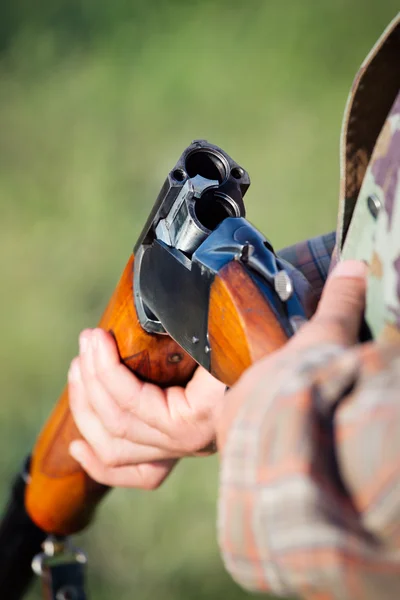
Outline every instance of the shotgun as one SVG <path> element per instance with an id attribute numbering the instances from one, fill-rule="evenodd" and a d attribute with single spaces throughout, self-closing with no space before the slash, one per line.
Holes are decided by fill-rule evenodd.
<path id="1" fill-rule="evenodd" d="M 228 386 L 232 385 L 253 362 L 281 347 L 314 310 L 310 284 L 297 270 L 274 251 L 271 243 L 246 220 L 243 198 L 250 184 L 248 173 L 220 148 L 203 140 L 197 140 L 188 146 L 168 176 L 98 326 L 113 333 L 122 362 L 138 376 L 161 386 L 186 385 L 199 363 Z M 83 584 L 84 554 L 70 546 L 68 536 L 81 530 L 92 520 L 95 508 L 110 489 L 90 479 L 68 453 L 69 442 L 80 437 L 69 410 L 68 391 L 66 387 L 40 434 L 22 473 L 17 478 L 0 529 L 0 586 L 4 600 L 18 600 L 24 594 L 32 575 L 31 565 L 42 576 L 48 598 L 60 600 L 81 600 L 86 597 Z"/>

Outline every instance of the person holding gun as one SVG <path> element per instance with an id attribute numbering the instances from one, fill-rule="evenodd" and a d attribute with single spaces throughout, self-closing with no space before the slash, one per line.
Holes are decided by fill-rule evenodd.
<path id="1" fill-rule="evenodd" d="M 251 590 L 303 597 L 312 600 L 392 600 L 400 595 L 400 92 L 400 15 L 389 26 L 367 58 L 355 80 L 346 109 L 342 137 L 340 212 L 335 246 L 326 283 L 316 253 L 311 271 L 309 245 L 300 243 L 293 250 L 299 270 L 306 268 L 320 301 L 313 317 L 282 348 L 253 364 L 229 390 L 200 366 L 186 387 L 161 388 L 139 379 L 122 364 L 113 336 L 102 329 L 84 330 L 80 337 L 80 352 L 69 367 L 69 403 L 76 424 L 84 439 L 71 442 L 70 453 L 92 479 L 105 485 L 155 489 L 163 482 L 181 457 L 220 452 L 218 537 L 226 567 L 238 583 Z M 364 314 L 370 330 L 370 342 L 359 341 Z"/>

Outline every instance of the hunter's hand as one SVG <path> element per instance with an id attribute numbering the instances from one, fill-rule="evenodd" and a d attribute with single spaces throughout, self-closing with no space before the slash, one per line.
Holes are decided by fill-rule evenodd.
<path id="1" fill-rule="evenodd" d="M 197 454 L 217 438 L 218 449 L 222 451 L 231 425 L 242 404 L 261 386 L 272 386 L 285 362 L 301 357 L 302 350 L 327 342 L 347 346 L 356 343 L 365 299 L 365 264 L 355 261 L 340 264 L 328 280 L 316 314 L 285 347 L 250 367 L 228 393 L 224 395 L 225 386 L 216 380 L 203 369 L 199 368 L 185 389 L 176 387 L 163 390 L 154 385 L 140 382 L 120 361 L 113 338 L 102 330 L 84 331 L 81 335 L 81 353 L 72 363 L 69 375 L 70 406 L 77 426 L 85 440 L 72 442 L 70 452 L 94 480 L 108 485 L 147 488 L 155 488 L 165 479 L 178 458 Z"/>
<path id="2" fill-rule="evenodd" d="M 202 368 L 198 368 L 186 388 L 172 387 L 163 390 L 155 385 L 142 382 L 121 363 L 113 337 L 101 329 L 83 330 L 80 336 L 80 354 L 72 361 L 69 373 L 69 389 L 70 407 L 77 426 L 85 441 L 74 441 L 70 447 L 70 452 L 92 478 L 107 485 L 152 489 L 159 486 L 172 469 L 177 459 L 186 456 L 211 453 L 215 448 L 215 410 L 223 399 L 225 386 Z"/>

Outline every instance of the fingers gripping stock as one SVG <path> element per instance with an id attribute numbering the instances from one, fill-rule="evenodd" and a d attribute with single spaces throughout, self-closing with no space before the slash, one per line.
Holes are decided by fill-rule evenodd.
<path id="1" fill-rule="evenodd" d="M 70 442 L 81 437 L 75 425 L 69 410 L 68 391 L 66 387 L 38 439 L 32 455 L 29 483 L 26 490 L 26 508 L 34 522 L 47 532 L 62 535 L 66 535 L 81 530 L 89 521 L 96 506 L 108 488 L 90 479 L 68 452 Z M 128 367 L 145 380 L 155 382 L 161 386 L 178 385 L 185 385 L 194 371 L 195 363 L 170 337 L 146 333 L 139 324 L 133 300 L 133 268 L 134 260 L 132 256 L 128 262 L 117 287 L 99 324 L 102 328 L 112 331 L 116 339 L 122 360 Z"/>
<path id="2" fill-rule="evenodd" d="M 135 248 L 135 260 L 132 256 L 98 326 L 114 333 L 122 361 L 140 377 L 163 386 L 186 385 L 198 362 L 227 385 L 232 385 L 250 364 L 283 345 L 294 331 L 296 319 L 306 318 L 302 300 L 285 271 L 285 264 L 274 252 L 268 241 L 244 219 L 243 197 L 250 183 L 247 172 L 219 148 L 204 141 L 195 141 L 186 149 L 166 180 Z M 34 522 L 49 533 L 69 534 L 80 530 L 88 523 L 96 505 L 108 489 L 90 479 L 68 453 L 69 442 L 80 437 L 69 411 L 68 392 L 65 390 L 39 437 L 32 456 L 30 478 L 26 493 L 26 507 Z"/>

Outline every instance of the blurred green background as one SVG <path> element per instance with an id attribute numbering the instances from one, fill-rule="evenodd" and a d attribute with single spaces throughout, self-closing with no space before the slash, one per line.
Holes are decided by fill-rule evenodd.
<path id="1" fill-rule="evenodd" d="M 247 197 L 248 218 L 279 247 L 334 228 L 337 208 L 339 132 L 345 100 L 355 72 L 373 43 L 398 9 L 398 0 L 273 1 L 105 0 L 2 0 L 0 7 L 0 251 L 1 295 L 0 448 L 1 502 L 6 500 L 9 482 L 63 387 L 68 366 L 77 349 L 77 333 L 86 326 L 94 326 L 112 291 L 168 170 L 191 139 L 205 138 L 221 146 L 249 171 L 253 182 Z M 249 597 L 225 574 L 216 544 L 215 523 L 218 464 L 216 458 L 186 460 L 157 493 L 115 490 L 102 505 L 95 523 L 79 542 L 90 555 L 90 587 L 92 600 L 129 599 L 239 599 Z M 39 585 L 29 595 L 29 600 L 40 598 Z"/>

